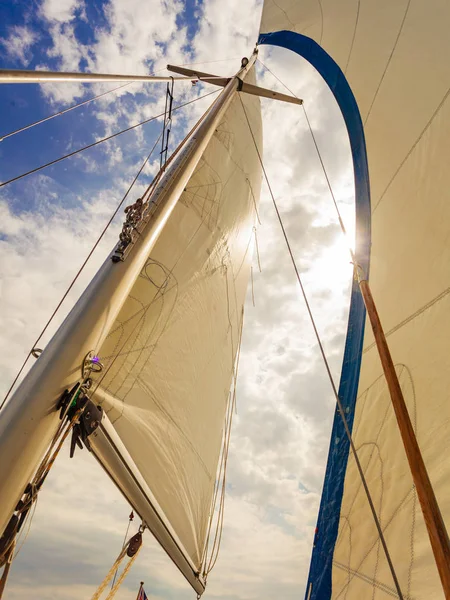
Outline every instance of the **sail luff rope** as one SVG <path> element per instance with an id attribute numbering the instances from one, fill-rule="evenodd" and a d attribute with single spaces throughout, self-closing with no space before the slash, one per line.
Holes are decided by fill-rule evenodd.
<path id="1" fill-rule="evenodd" d="M 15 509 L 20 517 L 25 514 L 22 520 L 18 519 L 14 530 L 11 532 L 9 542 L 2 554 L 2 558 L 7 557 L 2 579 L 4 578 L 3 589 L 0 581 L 0 600 L 2 596 L 2 592 L 12 563 L 22 548 L 29 534 L 34 515 L 39 492 L 63 445 L 73 427 L 78 421 L 83 411 L 81 407 L 71 418 L 67 423 L 62 420 L 48 449 L 45 455 L 37 469 L 29 485 L 30 491 L 23 494 L 20 508 Z M 25 536 L 16 552 L 15 549 L 17 542 L 17 536 L 20 530 L 28 519 L 28 527 Z M 33 506 L 33 513 L 29 513 Z"/>
<path id="2" fill-rule="evenodd" d="M 74 277 L 62 297 L 30 350 L 17 374 L 0 405 L 0 411 L 18 380 L 29 358 L 56 315 L 58 311 L 79 277 L 100 242 L 123 204 L 131 191 L 135 183 L 149 160 L 161 138 L 162 132 L 157 139 L 123 197 L 111 216 L 101 233 Z"/>
<path id="3" fill-rule="evenodd" d="M 11 567 L 14 555 L 15 545 L 14 541 L 11 547 L 10 547 L 4 568 L 2 575 L 0 579 L 0 600 L 2 599 L 4 590 L 7 582 L 8 577 Z"/>
<path id="4" fill-rule="evenodd" d="M 19 175 L 4 182 L 0 183 L 0 188 L 19 180 L 29 175 L 37 172 L 48 167 L 58 163 L 77 154 L 110 140 L 122 134 L 130 131 L 164 116 L 164 112 L 151 117 L 139 123 L 133 125 L 111 135 L 96 141 L 88 145 L 60 157 L 33 169 Z M 174 111 L 185 107 L 197 101 L 213 94 L 217 94 L 221 89 L 215 90 L 172 108 L 173 112 Z"/>
<path id="5" fill-rule="evenodd" d="M 270 183 L 259 149 L 257 145 L 245 107 L 241 97 L 239 96 L 254 144 L 263 172 L 264 176 L 286 244 L 309 316 L 328 377 L 334 395 L 344 427 L 367 498 L 373 518 L 389 567 L 398 595 L 400 600 L 404 599 L 397 576 L 387 545 L 384 535 L 360 461 L 345 414 L 344 408 L 341 402 L 331 371 L 325 352 L 303 284 L 284 225 Z"/>

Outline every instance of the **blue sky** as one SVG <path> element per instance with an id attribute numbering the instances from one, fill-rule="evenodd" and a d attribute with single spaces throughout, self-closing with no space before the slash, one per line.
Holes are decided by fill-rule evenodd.
<path id="1" fill-rule="evenodd" d="M 255 307 L 248 298 L 238 389 L 238 410 L 231 442 L 225 529 L 221 555 L 209 581 L 208 595 L 225 600 L 263 600 L 275 597 L 298 598 L 303 594 L 333 415 L 333 402 L 267 192 L 263 187 L 258 235 L 262 274 L 253 262 Z M 0 380 L 4 389 L 110 215 L 160 131 L 161 123 L 148 125 L 27 178 L 0 189 L 0 246 L 4 260 L 0 268 Z M 145 73 L 163 68 L 166 63 L 200 63 L 203 69 L 227 75 L 238 69 L 240 57 L 251 52 L 257 34 L 260 6 L 252 0 L 206 0 L 202 3 L 122 0 L 101 3 L 88 0 L 43 0 L 30 3 L 2 3 L 0 23 L 2 67 Z M 14 565 L 8 591 L 12 600 L 31 594 L 38 600 L 88 598 L 111 565 L 122 540 L 130 508 L 88 455 L 81 454 L 70 462 L 64 454 L 42 494 L 28 539 Z M 336 377 L 340 368 L 351 274 L 346 251 L 340 240 L 332 207 L 303 117 L 294 108 L 263 101 L 264 158 Z M 0 143 L 0 177 L 2 181 L 157 113 L 163 107 L 165 86 L 133 85 Z M 337 196 L 351 229 L 353 192 L 348 145 L 340 116 L 329 91 L 311 67 L 289 52 L 261 48 L 261 59 L 305 101 Z M 112 84 L 80 85 L 4 85 L 0 87 L 0 130 L 3 134 L 116 85 Z M 156 544 L 148 539 L 119 600 L 133 597 L 136 581 L 147 580 L 149 599 L 191 598 L 193 593 Z M 49 333 L 54 331 L 116 241 L 119 220 L 99 248 Z M 176 113 L 173 145 L 209 104 L 209 98 Z M 176 102 L 190 100 L 207 90 L 187 84 L 176 85 Z M 283 91 L 273 77 L 259 68 L 260 84 Z M 136 197 L 156 171 L 157 161 L 151 164 L 132 198 Z"/>

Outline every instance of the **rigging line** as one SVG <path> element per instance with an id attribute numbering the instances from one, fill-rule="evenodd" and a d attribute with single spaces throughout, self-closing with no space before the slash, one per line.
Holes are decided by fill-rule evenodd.
<path id="1" fill-rule="evenodd" d="M 346 241 L 353 265 L 357 266 L 355 256 L 348 238 L 348 234 L 345 226 L 331 185 L 318 144 L 305 108 L 305 104 L 303 101 L 302 106 L 307 124 L 324 174 L 333 202 L 337 215 L 340 227 Z M 296 94 L 278 77 L 258 58 L 257 59 L 266 70 L 287 90 L 295 97 L 298 98 Z"/>
<path id="2" fill-rule="evenodd" d="M 111 139 L 164 116 L 164 113 L 160 113 L 141 122 L 99 140 L 72 152 L 47 163 L 8 180 L 4 182 L 0 183 L 0 188 L 25 177 L 64 160 L 77 154 L 83 151 L 91 148 Z M 180 109 L 197 101 L 213 94 L 217 94 L 221 89 L 215 90 L 172 108 L 173 111 Z"/>
<path id="3" fill-rule="evenodd" d="M 184 63 L 180 66 L 202 65 L 205 64 L 209 64 L 221 62 L 225 62 L 234 60 L 239 59 L 242 57 L 240 56 L 241 55 L 230 58 L 222 59 L 209 61 L 195 62 L 188 63 Z"/>
<path id="4" fill-rule="evenodd" d="M 220 549 L 223 531 L 224 515 L 225 502 L 226 480 L 227 465 L 229 450 L 232 424 L 234 409 L 236 405 L 236 393 L 237 383 L 243 328 L 243 320 L 244 316 L 242 311 L 242 316 L 237 354 L 236 358 L 235 367 L 233 391 L 232 399 L 230 403 L 230 409 L 228 421 L 228 430 L 226 433 L 226 438 L 224 448 L 223 475 L 221 489 L 218 519 L 211 553 L 206 572 L 207 577 L 212 570 L 217 562 Z"/>
<path id="5" fill-rule="evenodd" d="M 276 213 L 282 232 L 301 291 L 314 332 L 332 390 L 335 397 L 339 412 L 355 461 L 367 498 L 373 518 L 386 558 L 400 600 L 404 599 L 394 567 L 389 553 L 384 535 L 372 498 L 358 455 L 345 414 L 344 408 L 340 399 L 325 352 L 306 293 L 281 216 L 269 180 L 261 155 L 258 148 L 244 104 L 240 94 L 239 96 L 247 122 L 261 166 L 264 176 Z"/>
<path id="6" fill-rule="evenodd" d="M 122 549 L 125 548 L 128 537 L 129 530 L 133 519 L 134 517 L 133 512 L 132 510 L 129 517 L 125 535 L 123 540 Z M 114 576 L 111 585 L 111 591 L 114 587 L 118 571 L 118 567 L 114 574 Z"/>
<path id="7" fill-rule="evenodd" d="M 42 330 L 25 359 L 21 367 L 6 394 L 0 406 L 0 411 L 5 403 L 23 371 L 28 360 L 32 354 L 33 349 L 35 348 L 48 328 L 53 319 L 74 285 L 89 260 L 126 199 L 150 158 L 161 138 L 162 133 L 160 133 L 150 152 L 142 164 L 138 172 L 134 178 L 122 199 L 108 221 L 106 225 L 73 279 Z"/>
<path id="8" fill-rule="evenodd" d="M 42 123 L 43 123 L 89 103 L 108 94 L 133 84 L 137 81 L 132 81 L 113 88 L 95 96 L 91 97 L 87 99 L 51 115 L 20 128 L 6 134 L 0 137 L 0 142 L 14 135 L 22 132 Z M 167 69 L 160 69 L 151 74 L 155 75 Z"/>
<path id="9" fill-rule="evenodd" d="M 124 84 L 97 95 L 89 98 L 85 100 L 60 111 L 51 115 L 29 124 L 25 126 L 10 132 L 0 137 L 0 142 L 6 139 L 52 119 L 89 103 L 97 99 L 122 88 L 130 85 L 136 82 L 129 82 Z"/>

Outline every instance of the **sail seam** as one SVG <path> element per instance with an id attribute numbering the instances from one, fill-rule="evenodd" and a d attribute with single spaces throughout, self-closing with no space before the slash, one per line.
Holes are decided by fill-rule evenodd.
<path id="1" fill-rule="evenodd" d="M 395 589 L 390 586 L 386 585 L 369 576 L 352 569 L 349 567 L 335 560 L 332 561 L 334 565 L 342 570 L 346 571 L 375 587 L 395 598 L 399 597 Z M 410 595 L 403 597 L 407 600 L 410 600 Z"/>
<path id="2" fill-rule="evenodd" d="M 354 29 L 351 43 L 349 53 L 347 60 L 346 65 L 344 69 L 344 74 L 346 74 L 349 64 L 353 50 L 359 19 L 360 7 L 360 0 L 358 0 L 358 2 L 356 16 Z"/>
<path id="3" fill-rule="evenodd" d="M 402 161 L 399 165 L 397 169 L 382 193 L 379 198 L 373 209 L 372 214 L 373 214 L 380 204 L 400 171 L 419 143 L 425 134 L 432 124 L 435 118 L 440 111 L 447 99 L 450 94 L 450 89 L 449 87 L 443 98 L 433 113 L 431 117 Z"/>
<path id="4" fill-rule="evenodd" d="M 406 19 L 410 6 L 412 0 L 408 0 L 408 2 L 401 24 L 393 47 L 391 53 L 385 66 L 385 68 L 379 82 L 373 98 L 368 110 L 368 112 L 364 121 L 364 126 L 366 126 L 372 110 L 374 104 L 378 95 L 380 89 L 384 80 L 386 73 L 389 67 L 398 44 Z"/>
<path id="5" fill-rule="evenodd" d="M 442 292 L 437 296 L 424 305 L 414 313 L 409 316 L 389 330 L 385 335 L 387 337 L 394 333 L 410 322 L 444 298 L 450 293 L 450 287 Z M 369 352 L 372 348 L 376 346 L 375 342 L 363 349 L 363 354 Z"/>

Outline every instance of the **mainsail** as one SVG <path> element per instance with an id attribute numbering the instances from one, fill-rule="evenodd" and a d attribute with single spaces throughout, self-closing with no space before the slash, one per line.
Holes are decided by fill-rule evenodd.
<path id="1" fill-rule="evenodd" d="M 243 308 L 254 241 L 254 226 L 261 182 L 260 166 L 243 108 L 251 117 L 252 129 L 261 137 L 259 98 L 252 96 L 236 96 L 219 124 L 200 161 L 104 342 L 99 350 L 99 356 L 105 364 L 105 374 L 101 374 L 94 396 L 102 403 L 113 425 L 198 571 L 201 570 L 225 417 L 243 320 Z M 247 80 L 255 79 L 252 70 Z"/>
<path id="2" fill-rule="evenodd" d="M 450 118 L 449 86 L 450 72 L 449 5 L 438 0 L 427 2 L 407 0 L 336 2 L 329 0 L 265 0 L 262 18 L 259 43 L 285 47 L 305 57 L 322 75 L 337 99 L 347 126 L 354 163 L 357 225 L 357 260 L 368 274 L 370 250 L 370 283 L 384 326 L 412 423 L 445 521 L 450 522 L 450 499 L 445 489 L 450 475 L 450 464 L 445 455 L 450 417 L 448 400 L 450 357 L 448 350 L 449 275 L 450 246 L 448 242 L 450 187 L 448 166 Z M 340 387 L 340 395 L 380 522 L 404 598 L 443 598 L 442 589 L 370 326 L 364 330 L 365 311 L 355 285 Z M 355 599 L 386 596 L 398 597 L 360 479 L 343 429 L 339 413 L 335 418 L 306 594 L 307 600 L 334 598 Z"/>
<path id="3" fill-rule="evenodd" d="M 262 148 L 260 102 L 257 95 L 236 93 L 245 80 L 254 83 L 254 57 L 243 60 L 239 76 L 225 80 L 223 91 L 150 188 L 129 210 L 119 246 L 115 248 L 13 396 L 3 408 L 0 423 L 1 484 L 0 531 L 4 531 L 14 510 L 57 428 L 58 412 L 54 410 L 60 395 L 89 374 L 89 397 L 104 408 L 100 426 L 92 435 L 92 448 L 96 457 L 198 593 L 203 593 L 209 525 L 213 514 L 217 470 L 233 398 L 231 390 L 243 322 L 243 308 L 254 241 L 254 228 L 261 183 L 261 168 L 255 144 Z"/>

